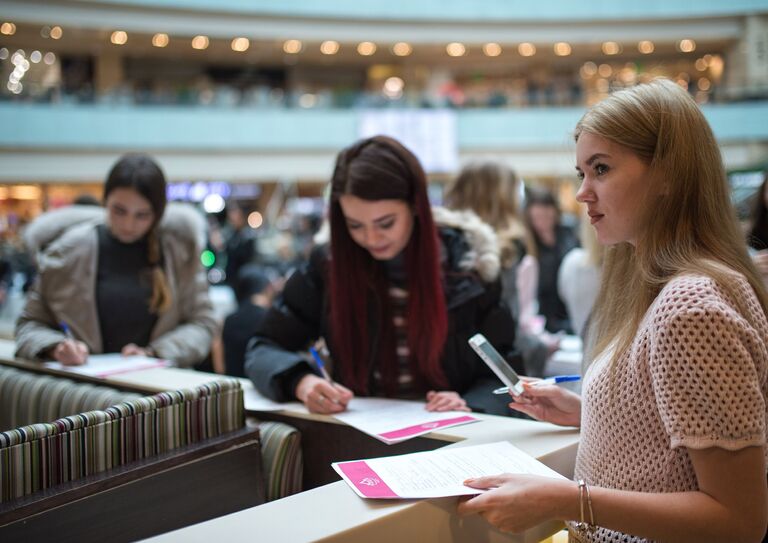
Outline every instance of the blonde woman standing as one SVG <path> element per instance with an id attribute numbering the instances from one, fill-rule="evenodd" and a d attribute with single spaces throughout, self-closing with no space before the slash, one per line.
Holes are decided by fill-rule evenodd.
<path id="1" fill-rule="evenodd" d="M 583 382 L 583 398 L 555 386 L 530 383 L 511 406 L 540 420 L 581 427 L 582 435 L 576 462 L 576 482 L 505 474 L 466 482 L 474 488 L 495 488 L 460 505 L 462 514 L 478 513 L 503 530 L 518 531 L 552 518 L 568 521 L 573 539 L 597 542 L 671 541 L 676 542 L 762 541 L 768 520 L 768 491 L 766 483 L 766 397 L 768 393 L 768 298 L 760 276 L 751 262 L 729 198 L 729 190 L 720 153 L 709 125 L 691 97 L 671 81 L 659 80 L 616 93 L 588 110 L 576 127 L 577 171 L 583 182 L 576 198 L 585 205 L 600 243 L 607 246 L 601 289 L 596 302 L 591 333 L 595 334 L 591 365 Z"/>

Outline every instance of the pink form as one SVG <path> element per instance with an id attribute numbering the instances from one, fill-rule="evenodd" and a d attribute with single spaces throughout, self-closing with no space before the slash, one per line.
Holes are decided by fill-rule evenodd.
<path id="1" fill-rule="evenodd" d="M 372 470 L 366 462 L 362 461 L 356 461 L 341 463 L 338 466 L 347 478 L 364 497 L 371 498 L 400 498 L 381 479 L 376 472 Z"/>
<path id="2" fill-rule="evenodd" d="M 438 421 L 424 423 L 379 434 L 381 438 L 391 441 L 395 441 L 402 440 L 419 435 L 430 432 L 443 427 L 456 425 L 477 420 L 476 418 L 469 415 Z"/>

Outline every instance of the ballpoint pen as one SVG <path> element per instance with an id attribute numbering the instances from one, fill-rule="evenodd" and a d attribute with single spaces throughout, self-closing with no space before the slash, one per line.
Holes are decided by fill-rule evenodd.
<path id="1" fill-rule="evenodd" d="M 530 384 L 534 386 L 538 386 L 546 384 L 558 384 L 566 382 L 573 382 L 581 380 L 581 375 L 559 375 L 551 377 L 530 382 Z M 493 394 L 507 394 L 509 391 L 509 387 L 502 387 L 493 390 Z"/>
<path id="2" fill-rule="evenodd" d="M 62 321 L 62 322 L 59 323 L 60 327 L 62 330 L 67 339 L 72 340 L 74 341 L 74 337 L 70 329 L 66 323 Z"/>
<path id="3" fill-rule="evenodd" d="M 322 359 L 317 351 L 314 347 L 310 347 L 309 351 L 314 359 L 317 367 L 321 374 L 323 378 L 327 380 L 328 382 L 333 383 L 332 379 L 325 367 Z"/>

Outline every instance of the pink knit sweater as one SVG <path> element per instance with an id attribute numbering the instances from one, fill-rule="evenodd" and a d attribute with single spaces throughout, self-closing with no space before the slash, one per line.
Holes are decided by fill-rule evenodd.
<path id="1" fill-rule="evenodd" d="M 576 463 L 576 476 L 595 486 L 646 492 L 674 492 L 696 490 L 698 482 L 686 448 L 702 449 L 715 446 L 730 450 L 766 444 L 767 433 L 768 363 L 768 323 L 754 292 L 743 276 L 734 272 L 732 285 L 738 293 L 739 305 L 709 277 L 688 275 L 675 278 L 666 285 L 647 312 L 629 350 L 621 356 L 612 378 L 607 356 L 599 358 L 588 370 L 583 385 L 581 440 Z M 586 540 L 604 543 L 646 541 L 600 528 Z M 595 515 L 599 525 L 600 511 L 596 508 Z"/>

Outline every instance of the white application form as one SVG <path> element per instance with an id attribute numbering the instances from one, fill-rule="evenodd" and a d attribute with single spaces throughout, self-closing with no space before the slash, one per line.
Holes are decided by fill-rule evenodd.
<path id="1" fill-rule="evenodd" d="M 456 411 L 440 412 L 430 412 L 425 409 L 425 403 L 421 402 L 379 398 L 353 398 L 349 403 L 346 411 L 333 415 L 337 419 L 388 444 L 396 443 L 440 429 L 474 422 L 478 420 L 469 413 Z"/>
<path id="2" fill-rule="evenodd" d="M 562 479 L 564 477 L 506 441 L 481 445 L 437 450 L 389 457 L 333 463 L 333 467 L 337 472 L 358 495 L 364 498 L 399 499 L 427 498 L 479 494 L 483 490 L 473 489 L 462 484 L 468 478 L 497 475 L 503 473 L 530 474 Z"/>
<path id="3" fill-rule="evenodd" d="M 107 354 L 89 355 L 86 364 L 75 366 L 64 365 L 59 362 L 45 362 L 44 365 L 49 368 L 97 378 L 105 378 L 113 375 L 154 368 L 172 366 L 172 361 L 144 356 L 123 356 L 119 353 L 111 353 Z"/>

